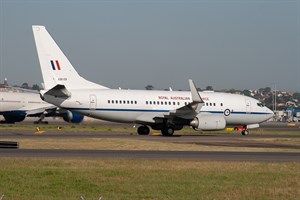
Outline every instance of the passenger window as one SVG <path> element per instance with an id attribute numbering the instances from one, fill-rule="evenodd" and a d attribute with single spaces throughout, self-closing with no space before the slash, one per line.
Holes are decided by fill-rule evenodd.
<path id="1" fill-rule="evenodd" d="M 169 102 L 169 105 L 171 105 L 171 102 Z"/>
<path id="2" fill-rule="evenodd" d="M 175 105 L 175 102 L 173 102 L 173 105 Z"/>
<path id="3" fill-rule="evenodd" d="M 135 101 L 135 104 L 137 104 L 137 101 Z"/>
<path id="4" fill-rule="evenodd" d="M 212 103 L 210 103 L 210 106 L 212 106 Z"/>
<path id="5" fill-rule="evenodd" d="M 177 105 L 180 105 L 180 102 L 177 102 Z"/>
<path id="6" fill-rule="evenodd" d="M 124 99 L 123 104 L 126 104 L 126 101 Z"/>
<path id="7" fill-rule="evenodd" d="M 147 106 L 148 105 L 148 101 L 146 101 Z"/>
<path id="8" fill-rule="evenodd" d="M 133 101 L 131 101 L 131 104 L 133 104 Z"/>
<path id="9" fill-rule="evenodd" d="M 108 104 L 110 104 L 110 100 L 108 100 Z"/>
<path id="10" fill-rule="evenodd" d="M 223 103 L 221 103 L 221 106 L 223 106 Z"/>
<path id="11" fill-rule="evenodd" d="M 130 104 L 130 101 L 127 100 L 127 104 Z"/>
<path id="12" fill-rule="evenodd" d="M 210 105 L 208 104 L 210 103 L 206 103 L 206 106 Z"/>
<path id="13" fill-rule="evenodd" d="M 216 103 L 213 103 L 214 106 L 216 106 Z"/>
<path id="14" fill-rule="evenodd" d="M 113 105 L 114 104 L 114 100 L 112 100 Z"/>

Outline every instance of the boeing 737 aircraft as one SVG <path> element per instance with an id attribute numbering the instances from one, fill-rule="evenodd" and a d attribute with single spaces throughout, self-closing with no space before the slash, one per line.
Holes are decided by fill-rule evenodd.
<path id="1" fill-rule="evenodd" d="M 63 117 L 64 121 L 75 123 L 79 123 L 83 120 L 84 116 L 73 112 L 58 108 L 58 107 L 48 103 L 41 100 L 40 95 L 37 91 L 18 88 L 0 88 L 0 115 L 4 115 L 3 116 L 5 120 L 0 122 L 5 123 L 12 123 L 19 122 L 23 121 L 26 117 L 39 117 L 39 120 L 34 123 L 43 123 L 43 119 L 46 117 L 51 117 L 58 116 Z"/>
<path id="2" fill-rule="evenodd" d="M 172 136 L 175 130 L 180 130 L 185 126 L 190 126 L 197 130 L 222 130 L 227 126 L 236 127 L 243 126 L 242 134 L 247 135 L 250 128 L 258 128 L 260 123 L 272 118 L 274 113 L 258 101 L 252 98 L 240 95 L 214 92 L 198 92 L 192 80 L 189 80 L 190 91 L 160 91 L 138 90 L 129 90 L 111 89 L 89 81 L 81 77 L 73 67 L 67 58 L 47 31 L 44 26 L 32 26 L 45 88 L 45 90 L 41 91 L 41 96 L 45 101 L 60 107 L 66 109 L 91 117 L 109 121 L 139 124 L 137 131 L 139 135 L 147 135 L 150 131 L 149 127 L 155 130 L 160 130 L 164 136 Z"/>

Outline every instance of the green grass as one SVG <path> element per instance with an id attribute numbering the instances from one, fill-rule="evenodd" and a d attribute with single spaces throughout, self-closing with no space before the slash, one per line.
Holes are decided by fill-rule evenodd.
<path id="1" fill-rule="evenodd" d="M 111 126 L 106 126 L 108 125 L 101 126 L 73 125 L 57 125 L 59 126 L 51 125 L 23 125 L 13 124 L 15 125 L 10 124 L 8 125 L 4 124 L 0 124 L 0 131 L 10 130 L 21 131 L 36 131 L 37 126 L 38 127 L 42 130 L 47 131 L 52 131 L 59 132 L 57 131 L 76 132 L 97 132 L 114 133 L 112 132 L 118 133 L 122 132 L 123 133 L 133 133 L 138 134 L 135 132 L 137 132 L 135 128 L 131 127 L 126 127 L 126 125 L 123 127 L 115 126 L 117 127 Z M 62 129 L 58 130 L 58 128 L 59 127 Z"/>
<path id="2" fill-rule="evenodd" d="M 4 200 L 13 199 L 37 199 L 41 200 L 48 199 L 79 199 L 83 193 L 87 199 L 98 199 L 100 194 L 106 199 L 112 200 L 117 199 L 127 200 L 142 199 L 297 199 L 300 195 L 300 163 L 253 163 L 231 162 L 204 162 L 192 160 L 178 161 L 180 160 L 142 160 L 120 159 L 98 159 L 94 160 L 86 159 L 33 159 L 11 158 L 0 158 L 0 196 L 2 192 L 5 196 Z"/>

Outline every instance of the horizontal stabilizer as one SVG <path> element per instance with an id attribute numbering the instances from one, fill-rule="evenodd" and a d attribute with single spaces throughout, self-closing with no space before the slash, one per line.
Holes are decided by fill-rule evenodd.
<path id="1" fill-rule="evenodd" d="M 53 97 L 67 98 L 71 96 L 71 94 L 66 88 L 64 85 L 56 85 L 56 86 L 46 92 L 44 95 L 55 96 Z"/>

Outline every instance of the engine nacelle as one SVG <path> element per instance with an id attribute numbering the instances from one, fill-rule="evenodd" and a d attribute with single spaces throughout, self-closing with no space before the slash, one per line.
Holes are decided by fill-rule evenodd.
<path id="1" fill-rule="evenodd" d="M 225 129 L 226 125 L 226 122 L 224 117 L 222 116 L 206 114 L 198 114 L 190 123 L 191 126 L 196 130 L 212 131 L 217 130 L 221 130 Z"/>
<path id="2" fill-rule="evenodd" d="M 3 114 L 3 116 L 5 120 L 4 122 L 7 123 L 11 123 L 20 122 L 24 120 L 26 116 L 26 114 L 21 112 L 10 112 L 12 113 Z"/>
<path id="3" fill-rule="evenodd" d="M 83 121 L 84 117 L 84 116 L 76 112 L 67 111 L 63 116 L 64 121 L 71 123 L 79 123 Z"/>

